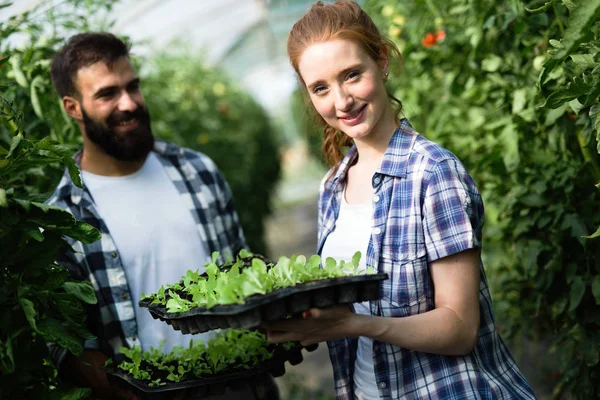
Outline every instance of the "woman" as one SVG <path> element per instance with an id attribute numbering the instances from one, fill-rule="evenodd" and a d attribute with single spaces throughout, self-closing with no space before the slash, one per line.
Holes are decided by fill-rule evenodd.
<path id="1" fill-rule="evenodd" d="M 279 321 L 267 324 L 269 339 L 274 342 L 298 340 L 305 344 L 327 340 L 333 365 L 337 396 L 341 399 L 531 399 L 535 396 L 496 330 L 488 287 L 480 257 L 483 216 L 483 204 L 475 184 L 459 160 L 451 152 L 417 134 L 406 119 L 398 119 L 401 109 L 400 102 L 387 94 L 385 85 L 392 56 L 400 54 L 393 44 L 381 36 L 371 19 L 355 2 L 339 1 L 332 5 L 317 4 L 293 27 L 288 40 L 288 56 L 324 125 L 324 153 L 332 168 L 321 183 L 319 205 L 319 252 L 322 257 L 350 260 L 356 249 L 363 253 L 362 266 L 369 265 L 390 276 L 381 286 L 381 300 L 347 306 L 309 310 L 303 320 Z M 342 147 L 353 144 L 344 157 Z"/>

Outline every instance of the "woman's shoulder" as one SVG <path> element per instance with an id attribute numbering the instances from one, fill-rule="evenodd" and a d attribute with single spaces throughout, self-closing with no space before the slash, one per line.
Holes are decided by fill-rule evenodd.
<path id="1" fill-rule="evenodd" d="M 419 134 L 417 134 L 409 156 L 408 165 L 408 170 L 423 170 L 430 171 L 448 168 L 460 170 L 462 172 L 467 172 L 460 158 L 451 151 L 443 146 Z"/>
<path id="2" fill-rule="evenodd" d="M 449 160 L 453 160 L 460 161 L 456 155 L 452 152 L 446 148 L 439 144 L 429 139 L 422 135 L 418 134 L 416 138 L 412 149 L 414 154 L 426 158 L 432 162 L 436 164 Z"/>

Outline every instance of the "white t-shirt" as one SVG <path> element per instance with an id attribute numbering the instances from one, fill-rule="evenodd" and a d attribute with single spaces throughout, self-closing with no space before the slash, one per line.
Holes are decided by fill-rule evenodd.
<path id="1" fill-rule="evenodd" d="M 346 202 L 344 193 L 338 217 L 336 221 L 335 230 L 328 235 L 323 247 L 321 254 L 323 261 L 328 257 L 338 260 L 350 261 L 356 251 L 361 251 L 359 270 L 366 270 L 366 255 L 372 229 L 372 202 L 355 205 L 351 205 Z M 373 358 L 373 340 L 366 337 L 359 337 L 354 372 L 354 390 L 357 398 L 363 400 L 376 400 L 380 398 L 375 376 Z M 355 313 L 370 315 L 369 301 L 354 304 Z"/>
<path id="2" fill-rule="evenodd" d="M 138 337 L 143 350 L 147 351 L 151 346 L 156 348 L 164 338 L 163 352 L 170 352 L 174 345 L 188 346 L 190 339 L 206 341 L 215 334 L 184 335 L 162 321 L 153 319 L 147 309 L 140 309 L 138 303 L 143 293 L 149 294 L 157 291 L 161 285 L 178 282 L 188 269 L 203 271 L 205 262 L 209 260 L 208 252 L 201 240 L 192 215 L 155 154 L 151 152 L 140 170 L 130 175 L 119 177 L 100 176 L 82 170 L 83 182 L 90 192 L 100 216 L 106 224 L 120 254 L 134 304 L 138 331 Z"/>

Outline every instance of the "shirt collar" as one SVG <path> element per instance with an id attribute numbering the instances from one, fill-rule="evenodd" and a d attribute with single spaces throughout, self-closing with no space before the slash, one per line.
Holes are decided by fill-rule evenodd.
<path id="1" fill-rule="evenodd" d="M 73 204 L 79 205 L 83 199 L 91 204 L 91 200 L 90 196 L 86 190 L 78 187 L 73 184 L 67 169 L 65 172 L 57 188 L 57 192 L 59 193 L 59 198 L 70 198 Z M 171 156 L 178 156 L 182 154 L 181 148 L 173 144 L 160 140 L 155 140 L 154 151 L 160 156 L 168 157 Z M 73 156 L 74 159 L 78 168 L 80 168 L 80 165 L 83 149 L 79 149 Z"/>
<path id="2" fill-rule="evenodd" d="M 401 178 L 405 178 L 410 152 L 418 134 L 409 123 L 408 119 L 402 118 L 388 145 L 387 149 L 377 173 Z M 333 187 L 337 184 L 340 178 L 344 179 L 349 168 L 354 162 L 358 154 L 356 146 L 352 146 L 341 162 L 339 167 L 334 176 L 328 183 Z"/>
<path id="3" fill-rule="evenodd" d="M 405 178 L 406 176 L 409 157 L 415 141 L 418 135 L 405 117 L 400 120 L 399 128 L 396 130 L 389 143 L 381 164 L 377 172 L 381 174 L 401 178 Z"/>

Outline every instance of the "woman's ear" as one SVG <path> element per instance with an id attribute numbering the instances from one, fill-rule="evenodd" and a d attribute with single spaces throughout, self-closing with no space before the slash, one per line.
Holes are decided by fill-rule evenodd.
<path id="1" fill-rule="evenodd" d="M 382 46 L 380 57 L 378 63 L 382 71 L 383 76 L 384 76 L 386 80 L 389 73 L 389 52 L 387 46 Z"/>

